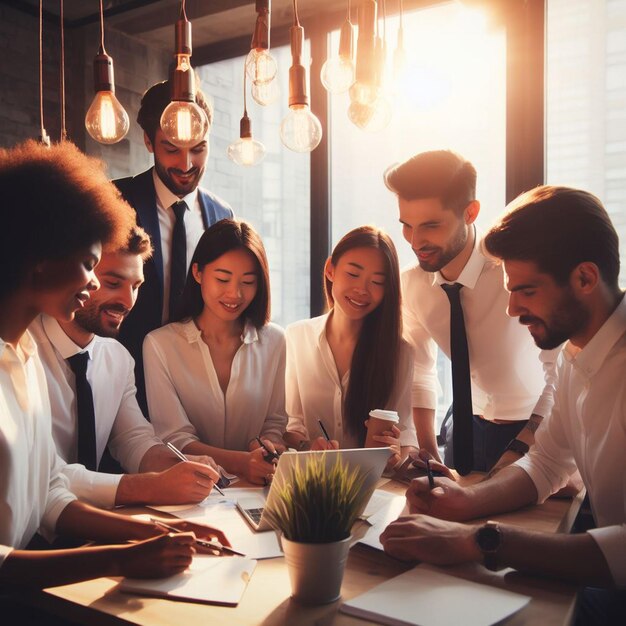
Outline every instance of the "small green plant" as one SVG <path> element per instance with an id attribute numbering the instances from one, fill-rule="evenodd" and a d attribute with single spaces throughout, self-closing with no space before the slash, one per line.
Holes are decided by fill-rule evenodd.
<path id="1" fill-rule="evenodd" d="M 363 486 L 367 474 L 357 467 L 350 471 L 339 455 L 332 466 L 327 467 L 325 455 L 308 458 L 303 467 L 297 462 L 291 473 L 280 486 L 276 498 L 266 510 L 270 522 L 274 528 L 282 532 L 286 539 L 304 543 L 325 543 L 343 540 L 349 536 L 352 526 L 371 495 L 372 489 L 364 490 Z"/>

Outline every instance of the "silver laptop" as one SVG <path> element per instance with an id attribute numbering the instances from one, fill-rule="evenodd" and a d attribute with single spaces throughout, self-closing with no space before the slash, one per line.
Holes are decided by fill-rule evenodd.
<path id="1" fill-rule="evenodd" d="M 238 498 L 236 502 L 237 507 L 243 516 L 253 529 L 257 531 L 271 530 L 271 526 L 264 512 L 266 503 L 271 503 L 276 496 L 277 489 L 291 473 L 297 459 L 299 464 L 316 455 L 325 455 L 326 467 L 333 467 L 338 454 L 350 469 L 358 467 L 366 473 L 363 490 L 373 492 L 376 484 L 380 478 L 391 453 L 390 448 L 360 448 L 358 449 L 349 449 L 318 451 L 294 452 L 285 452 L 280 456 L 272 484 L 257 495 Z M 363 508 L 368 504 L 364 501 Z"/>

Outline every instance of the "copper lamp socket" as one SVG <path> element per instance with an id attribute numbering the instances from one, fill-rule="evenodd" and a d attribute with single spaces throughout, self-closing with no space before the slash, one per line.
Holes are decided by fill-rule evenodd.
<path id="1" fill-rule="evenodd" d="M 250 118 L 245 114 L 240 121 L 240 139 L 248 138 L 252 138 L 251 126 L 251 122 Z"/>
<path id="2" fill-rule="evenodd" d="M 101 51 L 94 57 L 93 69 L 94 71 L 94 92 L 105 91 L 115 92 L 114 81 L 114 76 L 113 61 L 112 57 Z"/>
<path id="3" fill-rule="evenodd" d="M 191 22 L 185 19 L 180 19 L 176 21 L 175 28 L 175 54 L 186 54 L 191 56 L 192 52 L 192 29 Z"/>
<path id="4" fill-rule="evenodd" d="M 296 105 L 309 105 L 307 89 L 307 80 L 306 69 L 301 63 L 302 48 L 304 36 L 304 29 L 300 26 L 295 25 L 291 27 L 290 32 L 292 59 L 292 64 L 289 70 L 289 106 Z"/>
<path id="5" fill-rule="evenodd" d="M 358 13 L 358 22 L 359 30 L 357 42 L 356 78 L 357 82 L 374 83 L 374 43 L 375 25 L 377 10 L 377 6 L 375 0 L 367 0 L 359 6 Z"/>

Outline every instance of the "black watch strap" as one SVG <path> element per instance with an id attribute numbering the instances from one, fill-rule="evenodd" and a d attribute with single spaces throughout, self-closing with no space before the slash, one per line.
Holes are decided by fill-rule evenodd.
<path id="1" fill-rule="evenodd" d="M 526 443 L 514 437 L 509 443 L 506 448 L 507 451 L 512 451 L 517 453 L 521 456 L 524 456 L 529 450 L 529 445 Z"/>
<path id="2" fill-rule="evenodd" d="M 483 562 L 486 568 L 492 571 L 498 571 L 498 561 L 497 557 L 502 539 L 502 534 L 497 522 L 493 521 L 489 521 L 476 531 L 475 538 L 477 544 L 483 556 Z"/>

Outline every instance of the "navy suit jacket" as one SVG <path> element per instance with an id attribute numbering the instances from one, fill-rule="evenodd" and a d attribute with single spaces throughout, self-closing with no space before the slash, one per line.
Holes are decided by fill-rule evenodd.
<path id="1" fill-rule="evenodd" d="M 136 211 L 138 224 L 150 235 L 154 250 L 152 258 L 145 263 L 144 268 L 145 281 L 139 290 L 138 297 L 135 305 L 121 327 L 119 339 L 135 359 L 135 370 L 138 401 L 145 414 L 148 415 L 145 391 L 142 351 L 143 340 L 149 332 L 161 326 L 161 320 L 163 305 L 163 262 L 156 193 L 151 169 L 136 176 L 114 180 L 123 197 Z M 222 219 L 234 217 L 230 206 L 216 196 L 199 187 L 199 202 L 205 229 Z"/>

